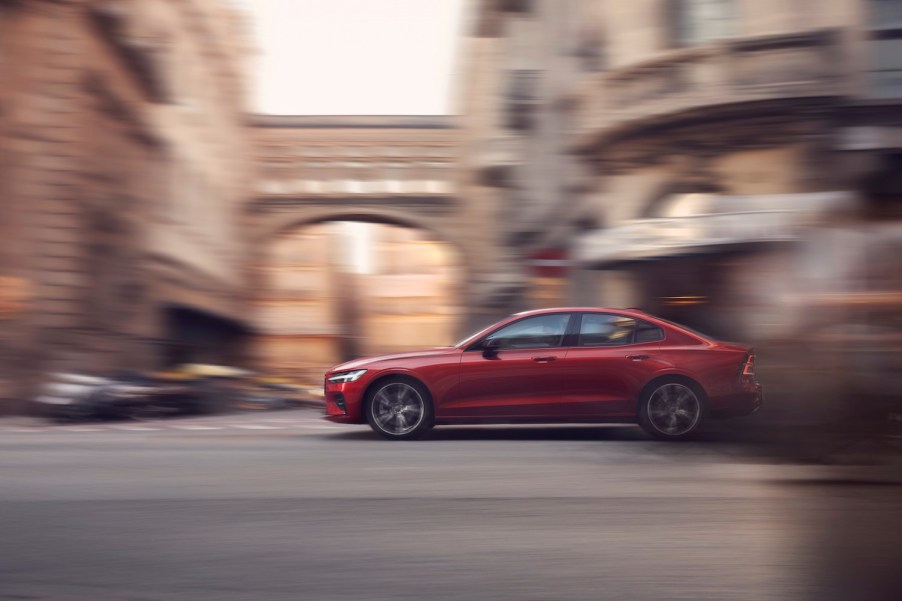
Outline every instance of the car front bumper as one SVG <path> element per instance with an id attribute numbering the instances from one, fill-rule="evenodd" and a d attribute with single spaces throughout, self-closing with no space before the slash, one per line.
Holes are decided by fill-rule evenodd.
<path id="1" fill-rule="evenodd" d="M 333 383 L 326 380 L 324 386 L 325 418 L 331 421 L 339 423 L 360 423 L 364 421 L 362 409 L 363 396 L 366 389 L 366 383 L 360 380 L 346 383 Z"/>

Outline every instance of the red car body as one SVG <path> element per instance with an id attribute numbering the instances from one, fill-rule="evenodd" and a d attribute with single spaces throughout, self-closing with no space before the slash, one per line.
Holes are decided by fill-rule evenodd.
<path id="1" fill-rule="evenodd" d="M 416 382 L 431 406 L 426 425 L 498 422 L 546 422 L 550 423 L 641 422 L 640 400 L 658 383 L 681 382 L 698 394 L 700 418 L 745 415 L 758 410 L 763 400 L 762 389 L 754 377 L 754 356 L 749 346 L 717 341 L 688 329 L 637 310 L 589 308 L 559 308 L 520 313 L 503 320 L 453 346 L 353 360 L 334 367 L 325 375 L 325 415 L 328 420 L 341 423 L 367 423 L 367 404 L 380 383 L 396 381 Z M 488 339 L 510 325 L 537 315 L 566 322 L 566 331 L 557 343 L 531 348 L 511 348 L 485 349 Z M 587 345 L 591 337 L 583 325 L 592 321 L 631 324 L 635 332 L 643 331 L 645 340 L 636 333 L 613 342 L 602 336 L 600 346 Z M 336 375 L 365 370 L 355 381 L 333 382 Z"/>

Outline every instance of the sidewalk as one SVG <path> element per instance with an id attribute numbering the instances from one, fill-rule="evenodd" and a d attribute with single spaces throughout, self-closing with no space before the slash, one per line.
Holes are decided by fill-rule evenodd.
<path id="1" fill-rule="evenodd" d="M 31 427 L 44 426 L 50 423 L 55 423 L 52 418 L 35 415 L 0 415 L 0 427 L 16 428 L 17 427 Z M 293 404 L 299 407 L 307 408 L 322 411 L 324 407 L 324 399 L 320 396 L 311 394 L 301 398 L 296 398 Z M 213 413 L 213 415 L 249 413 L 256 413 L 260 411 L 253 411 L 234 409 L 229 409 Z M 184 417 L 199 417 L 196 415 L 192 415 Z M 273 410 L 272 413 L 278 413 L 278 410 Z M 170 419 L 179 419 L 177 416 Z"/>
<path id="2" fill-rule="evenodd" d="M 44 418 L 33 416 L 0 415 L 0 426 L 13 428 L 14 427 L 33 427 L 47 424 L 48 420 Z"/>

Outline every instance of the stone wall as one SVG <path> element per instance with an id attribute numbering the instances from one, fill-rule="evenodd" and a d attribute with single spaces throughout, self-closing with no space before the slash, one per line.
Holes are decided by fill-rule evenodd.
<path id="1" fill-rule="evenodd" d="M 163 311 L 170 299 L 156 264 L 162 256 L 188 284 L 207 278 L 216 282 L 207 300 L 199 297 L 200 309 L 239 314 L 243 246 L 236 213 L 250 181 L 240 95 L 240 72 L 222 66 L 237 57 L 224 53 L 211 60 L 210 47 L 236 43 L 236 39 L 200 25 L 227 18 L 217 6 L 198 0 L 175 3 L 147 0 L 127 3 L 32 0 L 0 4 L 0 210 L 0 301 L 7 309 L 0 312 L 0 411 L 22 410 L 46 371 L 63 370 L 108 374 L 124 369 L 160 368 L 166 339 Z M 223 78 L 218 94 L 209 94 L 195 110 L 204 111 L 202 119 L 173 102 L 173 63 L 190 61 L 211 79 Z M 186 186 L 171 184 L 174 165 L 205 163 L 209 177 L 224 189 L 201 214 L 185 212 Z M 182 247 L 162 243 L 172 231 L 188 227 L 197 241 Z M 178 55 L 176 40 L 190 40 L 199 50 L 192 56 Z M 230 239 L 228 252 L 210 244 L 210 240 Z M 165 10 L 185 11 L 167 20 Z M 225 310 L 216 304 L 229 295 Z"/>

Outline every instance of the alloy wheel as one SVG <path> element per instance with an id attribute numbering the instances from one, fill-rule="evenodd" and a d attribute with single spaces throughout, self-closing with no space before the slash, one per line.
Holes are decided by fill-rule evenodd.
<path id="1" fill-rule="evenodd" d="M 426 411 L 424 399 L 416 388 L 406 382 L 394 382 L 384 386 L 375 393 L 371 405 L 372 418 L 378 428 L 388 434 L 395 436 L 402 436 L 412 432 L 422 423 Z"/>
<path id="2" fill-rule="evenodd" d="M 697 395 L 690 387 L 680 383 L 667 383 L 654 390 L 648 399 L 647 410 L 648 420 L 654 428 L 664 435 L 675 437 L 683 435 L 691 431 L 699 422 L 702 412 L 702 407 Z"/>

